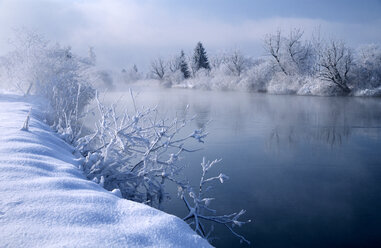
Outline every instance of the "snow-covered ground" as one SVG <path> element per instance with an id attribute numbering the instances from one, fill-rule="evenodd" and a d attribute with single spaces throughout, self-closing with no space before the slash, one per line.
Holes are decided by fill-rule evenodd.
<path id="1" fill-rule="evenodd" d="M 105 190 L 97 184 L 86 179 L 78 168 L 81 161 L 72 154 L 73 149 L 58 137 L 43 121 L 43 112 L 36 102 L 17 96 L 0 94 L 0 247 L 209 247 L 208 243 L 194 232 L 185 222 L 178 218 L 147 206 L 123 199 Z M 31 107 L 32 111 L 29 131 L 20 130 Z"/>

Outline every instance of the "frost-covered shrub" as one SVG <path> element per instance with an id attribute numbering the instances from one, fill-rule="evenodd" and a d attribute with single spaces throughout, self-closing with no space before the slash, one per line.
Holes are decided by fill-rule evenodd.
<path id="1" fill-rule="evenodd" d="M 181 198 L 184 202 L 189 212 L 183 219 L 189 223 L 199 235 L 207 239 L 210 238 L 211 231 L 207 233 L 203 222 L 212 222 L 212 226 L 213 228 L 213 222 L 221 224 L 228 228 L 235 236 L 239 238 L 241 243 L 245 242 L 250 245 L 250 241 L 241 236 L 232 229 L 236 226 L 240 227 L 244 224 L 252 222 L 250 221 L 240 221 L 239 219 L 245 212 L 245 210 L 241 210 L 240 212 L 226 215 L 217 215 L 215 210 L 210 207 L 211 204 L 215 199 L 206 195 L 212 188 L 211 183 L 218 180 L 222 185 L 229 177 L 221 173 L 217 176 L 207 177 L 207 172 L 215 165 L 219 163 L 219 160 L 207 161 L 204 157 L 201 164 L 202 170 L 202 175 L 198 186 L 196 190 L 191 187 L 179 187 L 179 191 Z"/>
<path id="2" fill-rule="evenodd" d="M 249 66 L 249 59 L 244 56 L 239 50 L 235 50 L 228 58 L 226 64 L 227 68 L 231 74 L 239 77 L 240 76 L 246 71 L 248 66 Z"/>
<path id="3" fill-rule="evenodd" d="M 272 94 L 296 94 L 302 86 L 306 83 L 305 78 L 306 77 L 300 76 L 288 76 L 280 72 L 275 74 L 273 78 L 270 80 L 269 85 L 267 89 L 268 92 Z"/>
<path id="4" fill-rule="evenodd" d="M 181 84 L 184 80 L 184 74 L 179 70 L 177 70 L 173 72 L 168 74 L 163 80 L 169 82 L 171 86 L 177 85 Z"/>
<path id="5" fill-rule="evenodd" d="M 154 117 L 158 114 L 156 109 L 139 109 L 135 106 L 134 114 L 130 115 L 126 112 L 118 117 L 114 106 L 107 107 L 96 100 L 100 118 L 96 123 L 95 132 L 79 139 L 76 143 L 77 148 L 86 158 L 83 168 L 89 179 L 102 181 L 103 186 L 108 190 L 119 189 L 125 198 L 158 207 L 166 197 L 164 187 L 165 181 L 171 181 L 185 186 L 177 177 L 183 165 L 179 162 L 183 152 L 189 152 L 194 151 L 185 147 L 185 143 L 190 141 L 203 142 L 207 134 L 202 128 L 184 136 L 181 131 L 190 120 L 159 120 Z"/>
<path id="6" fill-rule="evenodd" d="M 127 83 L 132 83 L 137 81 L 143 79 L 143 77 L 142 73 L 140 73 L 136 65 L 133 65 L 133 66 L 126 70 L 127 69 L 123 69 L 121 72 L 121 78 L 124 83 L 129 84 Z"/>
<path id="7" fill-rule="evenodd" d="M 95 91 L 88 82 L 91 76 L 91 72 L 90 68 L 94 65 L 93 55 L 88 58 L 82 58 L 77 56 L 72 53 L 70 47 L 62 47 L 58 44 L 53 45 L 46 41 L 39 35 L 33 32 L 26 30 L 21 30 L 16 33 L 16 38 L 13 43 L 15 50 L 6 56 L 4 65 L 7 72 L 7 82 L 16 90 L 26 95 L 33 94 L 46 98 L 52 110 L 52 114 L 54 126 L 60 131 L 65 139 L 72 141 L 81 131 L 79 120 L 85 107 L 95 95 Z"/>
<path id="8" fill-rule="evenodd" d="M 253 66 L 244 74 L 240 83 L 244 89 L 257 92 L 266 92 L 269 83 L 274 74 L 274 72 L 272 64 L 268 61 L 261 61 Z"/>
<path id="9" fill-rule="evenodd" d="M 3 57 L 2 62 L 3 60 L 2 66 L 6 72 L 6 79 L 8 88 L 19 92 L 26 95 L 29 94 L 33 87 L 40 79 L 40 75 L 38 71 L 40 70 L 40 65 L 43 60 L 48 44 L 48 42 L 40 36 L 27 30 L 19 30 L 15 32 L 15 38 L 10 40 L 14 50 Z"/>
<path id="10" fill-rule="evenodd" d="M 368 89 L 358 90 L 355 92 L 354 93 L 355 96 L 368 96 L 381 97 L 381 87 L 377 87 L 379 88 L 372 89 Z"/>
<path id="11" fill-rule="evenodd" d="M 351 75 L 352 83 L 352 87 L 356 90 L 365 92 L 366 88 L 370 90 L 379 88 L 381 85 L 381 50 L 379 46 L 373 44 L 361 47 L 357 50 L 356 55 L 355 64 Z"/>
<path id="12" fill-rule="evenodd" d="M 235 76 L 219 74 L 215 76 L 212 76 L 210 81 L 211 89 L 216 90 L 236 90 L 239 88 L 240 84 L 240 78 Z"/>
<path id="13" fill-rule="evenodd" d="M 302 95 L 321 96 L 325 96 L 342 95 L 342 91 L 338 87 L 331 83 L 320 79 L 315 77 L 308 76 L 304 78 L 305 84 L 302 85 L 302 86 L 297 92 L 298 95 Z"/>

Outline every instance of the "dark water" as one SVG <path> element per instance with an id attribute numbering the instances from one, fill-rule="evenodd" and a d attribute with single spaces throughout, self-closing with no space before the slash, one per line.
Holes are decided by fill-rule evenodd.
<path id="1" fill-rule="evenodd" d="M 250 240 L 253 247 L 381 247 L 381 99 L 365 98 L 282 96 L 236 92 L 214 92 L 176 89 L 136 89 L 140 93 L 137 103 L 150 106 L 158 104 L 163 116 L 181 116 L 186 105 L 190 105 L 190 115 L 197 114 L 193 127 L 202 127 L 210 120 L 207 129 L 210 133 L 202 150 L 194 154 L 187 154 L 183 161 L 189 165 L 185 172 L 188 178 L 196 185 L 201 173 L 200 164 L 203 155 L 209 159 L 222 158 L 222 162 L 210 174 L 222 172 L 229 176 L 230 180 L 223 184 L 216 184 L 216 188 L 211 192 L 216 199 L 212 205 L 221 214 L 238 211 L 242 208 L 247 210 L 246 218 L 254 221 L 236 230 Z M 214 236 L 219 238 L 212 243 L 218 247 L 245 247 L 223 227 L 215 226 Z M 163 206 L 164 210 L 179 216 L 185 216 L 186 212 L 182 202 L 175 198 Z M 107 99 L 116 99 L 124 93 L 109 93 Z M 126 106 L 130 100 L 121 100 Z"/>

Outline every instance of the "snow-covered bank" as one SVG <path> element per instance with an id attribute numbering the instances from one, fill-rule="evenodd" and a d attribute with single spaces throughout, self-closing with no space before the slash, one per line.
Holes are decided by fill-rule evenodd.
<path id="1" fill-rule="evenodd" d="M 209 247 L 208 243 L 194 232 L 185 222 L 178 218 L 141 204 L 122 199 L 108 192 L 95 183 L 87 180 L 78 168 L 80 162 L 72 155 L 73 149 L 58 137 L 43 121 L 43 114 L 36 105 L 26 101 L 22 97 L 0 94 L 0 247 L 7 247 L 183 247 Z M 31 106 L 32 111 L 29 131 L 20 131 Z"/>

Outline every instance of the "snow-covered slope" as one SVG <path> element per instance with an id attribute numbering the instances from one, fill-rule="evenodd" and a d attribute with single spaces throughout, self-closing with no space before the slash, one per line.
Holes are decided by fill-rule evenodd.
<path id="1" fill-rule="evenodd" d="M 141 204 L 122 199 L 105 190 L 95 183 L 85 179 L 78 167 L 80 162 L 72 155 L 73 148 L 65 143 L 42 121 L 43 115 L 35 103 L 28 102 L 21 97 L 8 95 L 0 95 L 0 247 L 209 247 L 208 243 L 191 230 L 187 224 L 178 218 Z M 32 111 L 29 131 L 20 131 L 31 105 Z"/>

